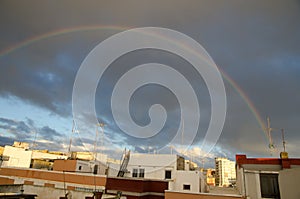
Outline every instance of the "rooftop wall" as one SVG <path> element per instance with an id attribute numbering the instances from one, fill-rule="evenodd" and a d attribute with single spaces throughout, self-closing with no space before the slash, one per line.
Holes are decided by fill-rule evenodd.
<path id="1" fill-rule="evenodd" d="M 274 165 L 281 166 L 282 169 L 285 169 L 300 165 L 300 159 L 292 158 L 283 159 L 277 158 L 247 158 L 247 156 L 245 155 L 241 155 L 237 154 L 236 157 L 236 162 L 239 168 L 240 167 L 243 165 Z"/>
<path id="2" fill-rule="evenodd" d="M 67 173 L 52 171 L 45 171 L 36 169 L 32 169 L 10 168 L 6 168 L 2 167 L 0 171 L 0 175 L 9 177 L 9 176 L 28 179 L 28 178 L 44 180 L 52 181 L 57 182 L 62 182 L 78 184 L 90 185 L 105 186 L 106 182 L 106 177 L 104 176 L 89 174 Z"/>
<path id="3" fill-rule="evenodd" d="M 220 195 L 216 194 L 202 193 L 188 193 L 182 192 L 170 191 L 166 191 L 165 194 L 165 199 L 239 199 L 243 198 L 242 196 L 234 195 Z"/>
<path id="4" fill-rule="evenodd" d="M 168 189 L 168 182 L 166 181 L 151 180 L 141 179 L 118 178 L 117 178 L 107 178 L 106 187 L 107 192 L 110 193 L 114 193 L 117 191 L 122 191 L 123 195 L 127 196 L 128 199 L 133 198 L 158 198 L 163 199 L 164 197 L 164 191 Z"/>

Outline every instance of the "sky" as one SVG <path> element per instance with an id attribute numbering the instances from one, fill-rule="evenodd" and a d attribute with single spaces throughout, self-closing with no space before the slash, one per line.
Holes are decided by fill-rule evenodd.
<path id="1" fill-rule="evenodd" d="M 235 0 L 219 0 L 179 1 L 175 0 L 155 1 L 59 1 L 29 1 L 1 0 L 0 5 L 0 111 L 0 145 L 9 145 L 16 141 L 30 142 L 32 148 L 67 151 L 72 137 L 71 151 L 93 151 L 95 139 L 97 143 L 97 150 L 105 153 L 114 158 L 119 158 L 125 147 L 135 152 L 150 153 L 170 153 L 174 151 L 180 152 L 186 146 L 185 156 L 201 163 L 204 153 L 208 161 L 212 161 L 214 157 L 221 156 L 234 160 L 236 154 L 246 154 L 253 157 L 279 156 L 279 152 L 283 150 L 280 129 L 284 129 L 289 157 L 300 157 L 299 147 L 300 143 L 300 36 L 300 1 L 260 0 L 245 1 Z M 97 86 L 94 105 L 99 123 L 105 123 L 104 132 L 94 123 L 90 115 L 83 115 L 75 120 L 77 130 L 72 133 L 73 119 L 72 93 L 74 83 L 80 67 L 87 56 L 98 44 L 114 35 L 123 31 L 142 27 L 161 27 L 181 32 L 201 44 L 216 64 L 222 76 L 226 92 L 227 106 L 225 122 L 220 137 L 208 155 L 204 152 L 201 144 L 208 127 L 212 112 L 209 92 L 201 74 L 196 74 L 190 63 L 173 53 L 155 49 L 143 49 L 130 52 L 116 59 L 103 74 Z M 131 96 L 129 106 L 131 117 L 136 124 L 144 126 L 151 122 L 148 112 L 152 105 L 160 104 L 165 108 L 167 117 L 165 124 L 159 133 L 149 139 L 141 139 L 130 136 L 122 131 L 112 116 L 111 99 L 114 87 L 123 74 L 136 66 L 147 63 L 161 63 L 172 67 L 189 79 L 198 99 L 201 115 L 196 137 L 192 138 L 188 131 L 183 133 L 181 140 L 175 141 L 174 146 L 170 145 L 170 140 L 181 126 L 179 101 L 170 89 L 154 84 L 142 86 Z M 266 116 L 270 117 L 275 150 L 271 151 L 268 147 L 269 143 L 265 130 Z M 191 116 L 194 110 L 190 110 L 190 115 L 183 119 L 185 124 L 195 119 Z M 119 99 L 118 106 L 126 106 L 125 102 Z M 192 144 L 187 145 L 186 140 L 193 140 Z M 165 79 L 172 80 L 173 76 L 166 76 Z M 85 103 L 85 95 L 81 99 Z M 146 74 L 140 78 L 147 78 Z"/>

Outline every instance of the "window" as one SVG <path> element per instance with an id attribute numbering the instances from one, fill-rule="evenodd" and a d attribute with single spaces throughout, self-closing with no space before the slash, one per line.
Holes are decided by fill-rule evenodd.
<path id="1" fill-rule="evenodd" d="M 171 170 L 166 170 L 165 173 L 165 179 L 171 179 L 172 175 L 171 177 Z"/>
<path id="2" fill-rule="evenodd" d="M 279 199 L 280 197 L 279 189 L 278 178 L 278 174 L 260 174 L 260 178 L 261 196 L 264 198 L 274 198 Z"/>
<path id="3" fill-rule="evenodd" d="M 183 184 L 183 190 L 190 190 L 190 185 L 188 184 Z"/>
<path id="4" fill-rule="evenodd" d="M 81 170 L 82 168 L 82 166 L 78 166 L 80 167 L 77 169 Z"/>
<path id="5" fill-rule="evenodd" d="M 145 169 L 139 169 L 139 176 L 140 178 L 144 178 L 144 175 Z"/>
<path id="6" fill-rule="evenodd" d="M 132 173 L 132 177 L 135 177 L 144 178 L 145 173 L 145 169 L 143 168 L 139 168 L 141 169 L 134 168 Z"/>
<path id="7" fill-rule="evenodd" d="M 133 169 L 132 176 L 133 177 L 138 177 L 138 169 Z"/>

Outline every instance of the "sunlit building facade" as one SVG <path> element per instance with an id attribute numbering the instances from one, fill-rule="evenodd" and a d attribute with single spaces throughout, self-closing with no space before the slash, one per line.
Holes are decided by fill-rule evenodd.
<path id="1" fill-rule="evenodd" d="M 221 187 L 225 186 L 229 186 L 235 183 L 236 179 L 236 173 L 235 162 L 227 159 L 228 158 L 215 158 L 215 167 L 216 171 L 215 176 L 215 180 L 216 186 L 221 186 Z"/>

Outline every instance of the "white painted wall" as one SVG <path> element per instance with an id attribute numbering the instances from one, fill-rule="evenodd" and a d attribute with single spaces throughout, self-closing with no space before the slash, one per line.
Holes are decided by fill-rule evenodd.
<path id="1" fill-rule="evenodd" d="M 93 173 L 95 165 L 98 165 L 97 174 L 98 175 L 105 175 L 105 174 L 107 167 L 108 166 L 98 161 L 89 161 L 77 160 L 76 163 L 76 167 L 75 171 L 81 173 Z M 80 168 L 81 166 L 81 170 Z"/>
<path id="2" fill-rule="evenodd" d="M 240 167 L 237 171 L 237 189 L 241 195 L 246 195 L 248 199 L 263 199 L 261 196 L 260 177 L 260 173 L 278 173 L 278 167 L 275 166 L 277 165 L 257 165 L 257 168 L 254 164 L 250 168 L 248 164 L 247 168 L 258 169 L 256 168 L 262 169 L 266 169 L 264 170 L 248 170 L 241 168 Z M 284 199 L 286 198 L 289 199 L 289 197 L 280 197 Z M 276 171 L 272 171 L 273 168 Z M 280 186 L 279 189 L 281 189 Z"/>
<path id="3" fill-rule="evenodd" d="M 144 178 L 148 179 L 167 180 L 169 181 L 169 189 L 171 190 L 193 192 L 200 192 L 200 173 L 201 172 L 197 171 L 177 170 L 177 158 L 180 157 L 175 154 L 131 154 L 127 169 L 130 172 L 125 174 L 125 177 L 132 177 L 133 169 L 138 169 L 136 170 L 145 169 Z M 171 172 L 171 179 L 165 179 L 165 174 L 166 170 Z M 190 185 L 190 190 L 183 190 L 183 185 L 185 184 Z M 116 176 L 118 174 L 110 169 L 110 176 L 113 172 Z M 184 165 L 189 168 L 189 165 Z M 203 183 L 204 185 L 204 180 Z"/>
<path id="4" fill-rule="evenodd" d="M 174 174 L 174 180 L 170 182 L 169 181 L 169 185 L 173 188 L 169 190 L 183 191 L 190 192 L 200 192 L 200 172 L 198 171 L 176 171 Z M 183 187 L 184 184 L 189 185 L 190 185 L 190 190 L 184 190 Z"/>
<path id="5" fill-rule="evenodd" d="M 133 168 L 134 169 L 143 169 L 145 170 L 145 174 L 144 178 L 151 179 L 157 179 L 161 180 L 165 179 L 165 170 L 171 170 L 173 175 L 175 170 L 176 172 L 177 159 L 177 155 L 167 154 L 131 154 L 127 168 L 127 170 L 131 173 L 128 173 L 124 176 L 128 177 L 132 177 Z"/>
<path id="6" fill-rule="evenodd" d="M 246 195 L 252 199 L 257 199 L 261 198 L 260 195 L 260 183 L 261 182 L 257 181 L 257 175 L 259 175 L 260 174 L 252 173 L 245 173 L 245 177 L 246 189 Z"/>
<path id="7" fill-rule="evenodd" d="M 291 169 L 286 169 L 279 172 L 279 184 L 280 194 L 282 199 L 299 199 L 300 197 L 300 191 L 299 187 L 300 181 L 300 168 L 295 168 Z"/>
<path id="8" fill-rule="evenodd" d="M 2 166 L 15 167 L 17 167 L 30 168 L 32 153 L 32 151 L 28 151 L 22 148 L 19 148 L 10 146 L 6 146 L 4 147 L 3 156 L 9 156 L 9 160 L 7 161 L 3 161 Z"/>
<path id="9" fill-rule="evenodd" d="M 93 172 L 93 166 L 90 162 L 86 161 L 77 160 L 76 163 L 76 170 L 75 170 L 76 172 L 91 173 Z"/>

